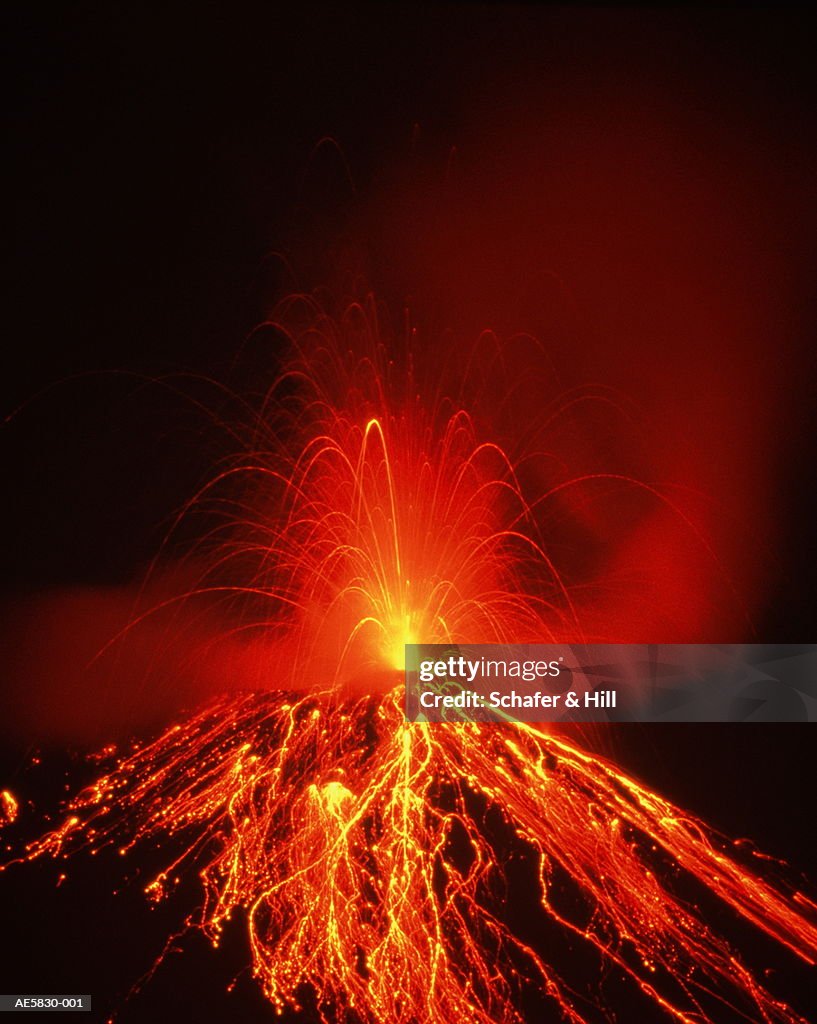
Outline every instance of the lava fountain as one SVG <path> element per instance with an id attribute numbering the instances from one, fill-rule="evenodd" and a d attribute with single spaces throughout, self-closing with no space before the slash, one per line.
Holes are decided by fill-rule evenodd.
<path id="1" fill-rule="evenodd" d="M 581 1024 L 608 1018 L 596 986 L 565 971 L 553 943 L 571 947 L 598 978 L 614 976 L 665 1018 L 688 1024 L 715 1024 L 723 1013 L 782 1024 L 804 1020 L 761 983 L 726 938 L 713 931 L 688 891 L 715 900 L 811 965 L 817 956 L 817 908 L 803 892 L 768 878 L 768 859 L 726 839 L 565 734 L 532 725 L 408 724 L 402 714 L 402 653 L 404 642 L 568 642 L 601 638 L 583 616 L 586 600 L 551 552 L 549 517 L 581 493 L 575 517 L 587 517 L 586 494 L 630 491 L 666 509 L 694 535 L 697 526 L 668 494 L 623 473 L 573 473 L 525 424 L 516 428 L 524 456 L 488 434 L 490 402 L 513 404 L 512 385 L 502 374 L 508 350 L 486 334 L 454 398 L 431 366 L 419 367 L 413 333 L 388 347 L 381 341 L 374 304 L 352 306 L 336 321 L 301 296 L 289 300 L 262 330 L 285 337 L 292 356 L 248 423 L 233 430 L 241 446 L 181 513 L 207 521 L 193 556 L 200 578 L 177 602 L 206 599 L 223 609 L 230 636 L 252 653 L 248 684 L 176 722 L 153 741 L 107 757 L 97 781 L 70 800 L 60 826 L 28 845 L 19 860 L 111 847 L 132 858 L 147 844 L 164 844 L 174 854 L 145 888 L 150 899 L 163 900 L 182 877 L 199 877 L 203 899 L 183 927 L 202 931 L 216 947 L 231 917 L 244 921 L 254 975 L 273 1008 L 283 1014 L 308 1004 L 321 1020 L 382 1024 L 509 1024 L 526 1020 L 523 993 L 534 991 L 554 1017 Z M 531 868 L 539 940 L 507 913 L 509 877 L 521 864 Z M 534 457 L 553 467 L 549 474 L 529 472 Z M 157 609 L 147 608 L 134 617 L 133 628 Z"/>

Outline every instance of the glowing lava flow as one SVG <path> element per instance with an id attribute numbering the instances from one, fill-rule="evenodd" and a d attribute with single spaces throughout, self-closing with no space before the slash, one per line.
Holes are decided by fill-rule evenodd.
<path id="1" fill-rule="evenodd" d="M 14 822 L 18 813 L 18 805 L 14 796 L 8 790 L 3 790 L 0 794 L 0 827 L 6 824 L 10 824 Z"/>
<path id="2" fill-rule="evenodd" d="M 574 956 L 594 973 L 627 980 L 647 1003 L 683 1024 L 717 1021 L 717 1007 L 729 1006 L 749 1019 L 792 1024 L 803 1019 L 768 992 L 679 890 L 678 880 L 725 905 L 811 964 L 817 956 L 815 905 L 766 882 L 737 848 L 612 766 L 561 736 L 528 726 L 405 724 L 394 656 L 406 640 L 512 641 L 574 638 L 579 630 L 569 593 L 553 567 L 509 458 L 494 444 L 479 442 L 473 418 L 443 401 L 424 409 L 410 366 L 391 366 L 372 341 L 349 343 L 349 332 L 369 330 L 371 319 L 356 308 L 342 332 L 325 320 L 291 338 L 299 354 L 268 398 L 243 455 L 223 470 L 194 503 L 221 517 L 207 534 L 208 570 L 196 591 L 238 599 L 238 631 L 275 637 L 265 646 L 265 692 L 227 695 L 113 764 L 109 772 L 70 803 L 63 826 L 27 848 L 27 858 L 116 843 L 124 857 L 144 843 L 166 842 L 173 860 L 146 888 L 160 900 L 180 878 L 198 872 L 204 892 L 203 906 L 186 922 L 217 943 L 232 914 L 246 920 L 254 973 L 271 1004 L 282 1012 L 311 1002 L 322 1020 L 398 1024 L 524 1021 L 519 993 L 536 987 L 562 1017 L 575 1023 L 604 1019 L 586 980 L 558 964 Z M 513 928 L 506 912 L 514 857 L 519 871 L 529 868 L 538 911 L 525 928 Z M 549 955 L 555 942 L 572 949 L 569 957 Z M 296 435 L 301 438 L 295 459 L 285 457 Z M 287 409 L 287 428 L 269 410 Z"/>

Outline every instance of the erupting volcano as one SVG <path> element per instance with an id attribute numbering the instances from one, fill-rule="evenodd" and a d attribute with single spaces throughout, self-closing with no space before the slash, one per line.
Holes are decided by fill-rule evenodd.
<path id="1" fill-rule="evenodd" d="M 182 877 L 198 876 L 203 898 L 181 929 L 200 929 L 216 947 L 232 915 L 244 922 L 253 973 L 272 1007 L 283 1014 L 305 1008 L 322 1021 L 364 1024 L 509 1024 L 530 1019 L 524 1006 L 539 998 L 545 1018 L 582 1024 L 615 1018 L 615 986 L 629 985 L 657 1017 L 693 1024 L 739 1019 L 792 1024 L 805 1019 L 767 989 L 730 943 L 708 924 L 700 902 L 717 901 L 811 965 L 817 956 L 817 908 L 804 893 L 770 878 L 770 859 L 721 836 L 590 750 L 584 740 L 533 725 L 407 724 L 402 713 L 404 643 L 506 643 L 616 640 L 593 605 L 595 591 L 572 565 L 566 540 L 592 530 L 602 505 L 621 499 L 662 509 L 718 567 L 697 522 L 673 493 L 620 471 L 575 470 L 553 439 L 584 402 L 610 405 L 609 394 L 571 393 L 543 407 L 536 423 L 515 414 L 515 388 L 528 386 L 507 345 L 486 333 L 457 373 L 461 388 L 448 391 L 449 372 L 420 350 L 410 327 L 400 341 L 382 339 L 374 303 L 354 305 L 336 320 L 300 296 L 285 303 L 258 334 L 285 335 L 291 353 L 284 370 L 245 424 L 230 425 L 239 448 L 182 512 L 207 524 L 190 559 L 200 579 L 171 605 L 208 601 L 223 616 L 230 639 L 249 651 L 247 683 L 178 721 L 150 743 L 104 754 L 100 778 L 70 801 L 60 827 L 28 845 L 17 861 L 108 848 L 135 859 L 145 845 L 166 845 L 167 866 L 144 886 L 149 898 L 161 901 Z M 515 871 L 530 880 L 526 924 L 510 911 Z M 135 614 L 132 629 L 158 612 L 150 606 Z M 3 794 L 9 824 L 17 804 Z"/>

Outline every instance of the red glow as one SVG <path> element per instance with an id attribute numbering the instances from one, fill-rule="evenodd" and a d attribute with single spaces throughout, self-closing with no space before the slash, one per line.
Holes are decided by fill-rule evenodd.
<path id="1" fill-rule="evenodd" d="M 299 1006 L 303 984 L 314 990 L 324 1021 L 521 1022 L 517 999 L 524 984 L 535 984 L 573 1024 L 587 1020 L 586 996 L 502 918 L 507 856 L 517 848 L 539 865 L 535 896 L 546 924 L 636 986 L 671 1019 L 689 1024 L 714 1021 L 712 1003 L 719 999 L 762 1021 L 790 1024 L 803 1019 L 769 993 L 695 908 L 678 897 L 674 878 L 684 875 L 810 964 L 817 958 L 815 907 L 803 894 L 776 887 L 732 844 L 577 743 L 535 727 L 405 725 L 395 658 L 404 640 L 472 642 L 607 639 L 619 626 L 603 622 L 597 590 L 615 593 L 615 574 L 589 582 L 561 553 L 566 537 L 607 540 L 615 514 L 641 541 L 645 575 L 657 574 L 677 601 L 678 554 L 667 556 L 660 537 L 678 533 L 716 581 L 723 571 L 694 515 L 674 493 L 614 467 L 594 466 L 590 447 L 577 474 L 551 440 L 575 424 L 576 396 L 554 399 L 537 431 L 516 420 L 517 452 L 485 432 L 520 410 L 512 382 L 526 382 L 513 347 L 483 335 L 455 392 L 433 361 L 422 365 L 415 341 L 385 347 L 373 308 L 351 307 L 337 323 L 304 298 L 288 302 L 268 329 L 287 333 L 295 354 L 245 433 L 246 449 L 219 470 L 186 511 L 208 524 L 192 560 L 201 580 L 159 610 L 206 599 L 229 625 L 214 664 L 236 674 L 228 653 L 242 647 L 242 682 L 257 692 L 227 695 L 121 759 L 71 802 L 62 826 L 27 848 L 25 858 L 114 845 L 127 858 L 145 841 L 175 837 L 183 850 L 145 889 L 161 900 L 185 873 L 198 871 L 205 899 L 188 923 L 217 944 L 227 919 L 243 912 L 255 976 L 277 1010 Z M 149 609 L 130 625 L 136 631 L 155 614 Z M 609 395 L 580 397 L 607 409 Z"/>

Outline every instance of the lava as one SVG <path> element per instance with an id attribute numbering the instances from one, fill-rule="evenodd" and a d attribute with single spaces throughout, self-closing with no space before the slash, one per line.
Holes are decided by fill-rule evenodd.
<path id="1" fill-rule="evenodd" d="M 0 794 L 0 828 L 4 825 L 13 823 L 17 818 L 19 807 L 16 799 L 10 791 L 4 789 Z"/>
<path id="2" fill-rule="evenodd" d="M 766 879 L 766 858 L 752 856 L 566 735 L 522 724 L 408 724 L 402 713 L 401 655 L 404 642 L 565 642 L 596 637 L 585 628 L 580 589 L 559 566 L 549 541 L 547 510 L 584 488 L 629 489 L 675 514 L 693 534 L 696 526 L 661 490 L 618 472 L 572 474 L 543 446 L 535 454 L 558 467 L 548 486 L 529 496 L 527 467 L 486 431 L 485 399 L 497 393 L 485 368 L 482 391 L 458 400 L 417 367 L 413 334 L 393 347 L 381 342 L 374 307 L 353 306 L 336 322 L 303 298 L 290 300 L 265 329 L 286 336 L 294 355 L 242 434 L 242 450 L 220 468 L 182 514 L 208 523 L 193 555 L 201 581 L 178 601 L 206 598 L 222 605 L 231 638 L 243 637 L 257 654 L 256 686 L 227 694 L 177 722 L 151 742 L 119 755 L 109 751 L 98 779 L 69 802 L 61 826 L 27 846 L 20 860 L 112 847 L 127 859 L 157 843 L 175 852 L 144 890 L 154 901 L 166 898 L 181 878 L 198 877 L 204 899 L 184 923 L 218 944 L 231 917 L 245 922 L 253 972 L 267 999 L 281 1014 L 310 1002 L 322 1020 L 390 1024 L 468 1021 L 484 1024 L 523 1022 L 523 992 L 534 989 L 572 1024 L 599 1020 L 599 997 L 586 978 L 571 977 L 548 943 L 583 949 L 598 976 L 622 978 L 667 1018 L 686 1024 L 715 1024 L 719 1005 L 755 1020 L 793 1024 L 805 1018 L 770 993 L 686 893 L 701 890 L 811 965 L 817 958 L 817 908 L 804 893 Z M 519 932 L 506 912 L 514 859 L 532 866 L 541 942 Z"/>

